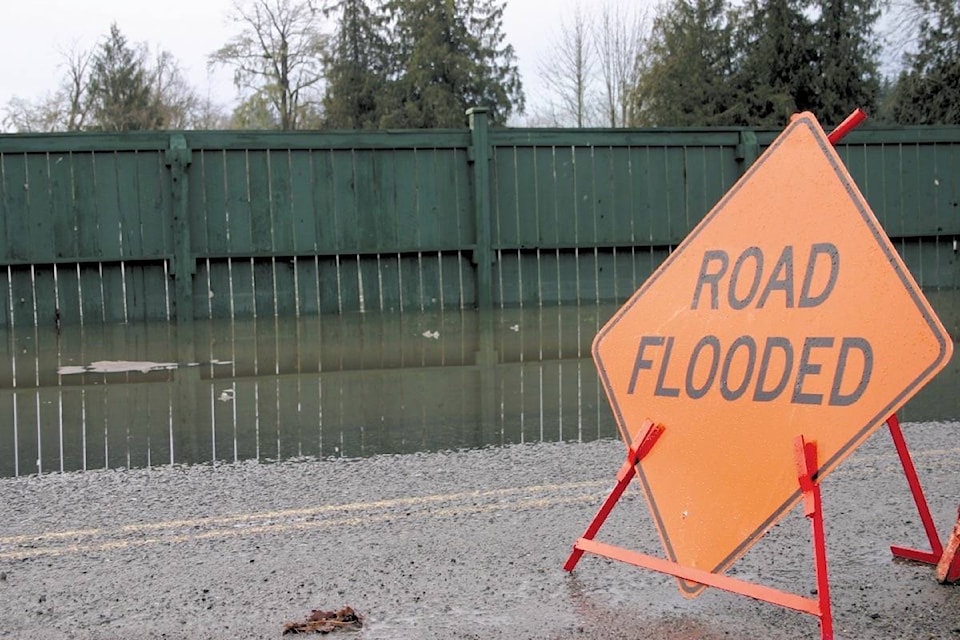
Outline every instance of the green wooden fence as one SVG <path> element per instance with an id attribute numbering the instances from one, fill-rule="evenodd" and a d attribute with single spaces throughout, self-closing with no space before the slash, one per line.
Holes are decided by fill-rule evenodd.
<path id="1" fill-rule="evenodd" d="M 161 132 L 119 134 L 23 134 L 0 137 L 0 326 L 33 326 L 228 317 L 300 316 L 333 312 L 524 306 L 576 302 L 599 303 L 626 299 L 714 204 L 777 133 L 730 129 L 678 130 L 584 130 L 488 129 L 485 110 L 473 109 L 465 130 L 382 132 Z M 960 288 L 957 246 L 960 228 L 960 127 L 858 129 L 840 147 L 841 156 L 922 287 Z"/>
<path id="2" fill-rule="evenodd" d="M 315 455 L 348 455 L 614 435 L 616 430 L 588 355 L 590 340 L 615 307 L 637 288 L 767 146 L 778 132 L 739 130 L 583 130 L 489 129 L 483 109 L 470 112 L 470 127 L 462 130 L 383 132 L 164 132 L 109 134 L 0 135 L 0 419 L 0 476 L 57 470 Z M 960 128 L 864 128 L 847 137 L 839 153 L 952 335 L 960 335 Z M 957 416 L 956 365 L 927 388 L 924 404 L 907 406 L 904 419 L 945 419 Z M 100 373 L 92 364 L 132 359 L 167 363 L 158 370 Z"/>

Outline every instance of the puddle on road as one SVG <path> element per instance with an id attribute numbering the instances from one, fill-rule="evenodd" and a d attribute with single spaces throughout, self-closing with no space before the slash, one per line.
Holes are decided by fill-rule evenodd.
<path id="1" fill-rule="evenodd" d="M 160 324 L 73 326 L 7 331 L 2 343 L 6 356 L 0 366 L 0 476 L 97 468 L 138 467 L 166 464 L 340 456 L 352 457 L 558 440 L 583 441 L 618 435 L 589 353 L 598 328 L 617 310 L 615 305 L 500 310 L 483 314 L 471 310 L 396 314 L 373 314 L 237 321 L 205 321 L 183 326 Z M 956 353 L 950 365 L 900 413 L 903 421 L 960 420 L 960 358 Z M 927 293 L 952 336 L 960 335 L 960 292 Z"/>

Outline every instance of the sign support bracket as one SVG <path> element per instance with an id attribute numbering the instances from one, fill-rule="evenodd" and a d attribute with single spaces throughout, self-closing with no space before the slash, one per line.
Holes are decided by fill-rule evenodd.
<path id="1" fill-rule="evenodd" d="M 562 569 L 572 572 L 582 555 L 586 552 L 704 585 L 727 591 L 816 616 L 820 622 L 821 640 L 833 640 L 833 624 L 830 602 L 825 539 L 819 483 L 814 478 L 817 468 L 816 444 L 797 437 L 794 444 L 799 484 L 803 494 L 805 516 L 811 520 L 813 549 L 817 589 L 815 598 L 806 597 L 724 575 L 684 565 L 665 559 L 594 540 L 600 528 L 636 473 L 635 467 L 650 450 L 665 428 L 646 420 L 647 429 L 639 447 L 628 449 L 627 458 L 618 473 L 616 484 L 587 528 L 583 536 L 576 541 L 572 552 Z"/>
<path id="2" fill-rule="evenodd" d="M 663 425 L 653 423 L 647 419 L 642 427 L 646 428 L 638 446 L 629 448 L 626 459 L 617 474 L 615 486 L 607 497 L 590 523 L 582 537 L 578 540 L 563 567 L 568 572 L 573 570 L 587 548 L 580 543 L 592 541 L 631 481 L 636 473 L 635 467 L 651 449 L 664 430 Z"/>
<path id="3" fill-rule="evenodd" d="M 943 555 L 943 547 L 934 523 L 914 465 L 908 449 L 896 413 L 886 420 L 889 429 L 922 523 L 931 547 L 930 552 L 897 546 L 891 546 L 891 552 L 896 557 L 936 565 L 940 562 Z"/>

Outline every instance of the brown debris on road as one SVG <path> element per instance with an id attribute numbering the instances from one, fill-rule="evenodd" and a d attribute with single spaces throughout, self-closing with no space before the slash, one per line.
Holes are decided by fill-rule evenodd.
<path id="1" fill-rule="evenodd" d="M 314 633 L 325 634 L 340 630 L 354 630 L 362 628 L 362 616 L 355 612 L 351 607 L 347 606 L 336 612 L 319 610 L 312 610 L 310 614 L 305 621 L 287 623 L 284 628 L 283 635 L 305 633 Z"/>

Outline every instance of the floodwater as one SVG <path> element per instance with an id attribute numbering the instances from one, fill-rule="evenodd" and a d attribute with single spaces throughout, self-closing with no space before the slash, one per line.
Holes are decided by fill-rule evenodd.
<path id="1" fill-rule="evenodd" d="M 482 314 L 471 310 L 439 312 L 203 321 L 185 325 L 159 323 L 34 329 L 7 333 L 8 365 L 0 374 L 0 475 L 7 476 L 51 471 L 224 461 L 289 459 L 302 456 L 351 457 L 477 447 L 536 441 L 586 441 L 617 434 L 589 355 L 591 338 L 616 308 L 595 306 L 505 310 Z"/>
<path id="2" fill-rule="evenodd" d="M 319 457 L 350 457 L 495 446 L 521 442 L 586 441 L 616 436 L 617 431 L 589 353 L 594 334 L 616 310 L 616 305 L 572 306 L 519 308 L 483 313 L 467 310 L 415 313 L 201 321 L 182 325 L 164 323 L 50 327 L 7 330 L 0 344 L 7 351 L 0 374 L 0 476 L 86 469 Z M 960 360 L 956 354 L 947 368 L 900 412 L 903 421 L 960 420 Z M 952 337 L 960 336 L 960 291 L 926 292 Z"/>

